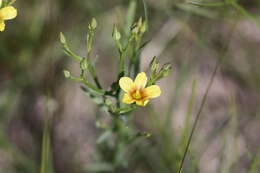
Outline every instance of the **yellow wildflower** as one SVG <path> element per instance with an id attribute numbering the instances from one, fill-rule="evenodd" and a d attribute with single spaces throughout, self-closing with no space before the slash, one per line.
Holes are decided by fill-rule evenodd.
<path id="1" fill-rule="evenodd" d="M 0 8 L 0 31 L 4 31 L 5 27 L 5 20 L 9 20 L 15 18 L 17 15 L 17 10 L 12 6 L 5 6 L 7 7 Z M 2 0 L 0 0 L 1 1 L 0 3 L 1 5 Z"/>
<path id="2" fill-rule="evenodd" d="M 149 99 L 154 98 L 160 96 L 161 92 L 160 87 L 157 85 L 152 85 L 146 88 L 145 87 L 147 83 L 147 77 L 145 73 L 144 72 L 140 72 L 136 77 L 134 81 L 130 78 L 128 77 L 124 77 L 120 78 L 119 83 L 120 86 L 122 90 L 126 92 L 123 97 L 122 102 L 127 104 L 131 104 L 135 102 L 136 102 L 137 105 L 141 106 L 145 106 L 149 101 Z"/>

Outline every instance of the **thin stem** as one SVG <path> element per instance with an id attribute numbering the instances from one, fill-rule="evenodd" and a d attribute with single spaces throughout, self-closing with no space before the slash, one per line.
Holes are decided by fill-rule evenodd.
<path id="1" fill-rule="evenodd" d="M 99 89 L 102 89 L 102 87 L 99 81 L 97 76 L 95 76 L 94 79 L 95 84 L 96 84 Z"/>
<path id="2" fill-rule="evenodd" d="M 50 112 L 48 107 L 49 93 L 48 94 L 46 102 L 46 108 L 47 112 L 46 117 L 44 121 L 44 126 L 42 135 L 41 158 L 40 169 L 40 173 L 46 173 L 46 171 L 48 164 L 50 149 L 50 121 L 49 116 L 50 118 Z"/>
<path id="3" fill-rule="evenodd" d="M 69 56 L 73 58 L 77 61 L 81 61 L 82 59 L 83 58 L 77 55 L 72 51 L 70 49 L 68 45 L 67 44 L 66 42 L 64 45 L 63 43 L 63 49 L 65 53 Z"/>
<path id="4" fill-rule="evenodd" d="M 84 79 L 83 78 L 83 83 L 88 87 L 93 90 L 97 93 L 101 95 L 105 95 L 103 94 L 106 92 L 101 89 L 97 88 L 86 80 Z"/>
<path id="5" fill-rule="evenodd" d="M 124 53 L 120 51 L 119 62 L 119 75 L 124 75 L 125 67 L 125 59 L 123 55 Z"/>
<path id="6" fill-rule="evenodd" d="M 42 141 L 42 147 L 41 158 L 40 173 L 45 173 L 46 171 L 47 163 L 49 148 L 49 142 L 48 137 L 50 136 L 46 133 L 48 133 L 48 127 L 47 123 L 48 125 L 47 119 L 45 122 Z"/>
<path id="7" fill-rule="evenodd" d="M 139 50 L 142 37 L 142 34 L 136 41 L 134 49 L 134 53 L 132 58 L 133 58 L 132 62 L 133 61 L 134 68 L 133 66 L 134 70 L 133 68 L 134 72 L 134 75 L 135 77 L 140 70 L 140 54 Z"/>
<path id="8" fill-rule="evenodd" d="M 181 173 L 185 159 L 187 155 L 192 139 L 194 133 L 197 126 L 199 120 L 201 116 L 201 113 L 206 102 L 207 97 L 210 89 L 212 85 L 216 74 L 225 57 L 225 54 L 227 50 L 229 44 L 234 33 L 234 30 L 236 26 L 236 23 L 235 23 L 230 32 L 231 34 L 231 36 L 227 42 L 222 48 L 222 54 L 221 54 L 219 59 L 215 66 L 214 70 L 211 76 L 210 81 L 207 87 L 206 91 L 204 95 L 200 106 L 197 114 L 196 115 L 195 121 L 192 127 L 191 133 L 188 139 L 188 141 L 182 158 L 181 163 L 179 168 L 178 173 Z"/>
<path id="9" fill-rule="evenodd" d="M 203 7 L 218 7 L 223 6 L 227 4 L 226 2 L 203 2 L 190 0 L 186 2 L 193 5 L 195 5 Z"/>
<path id="10" fill-rule="evenodd" d="M 209 83 L 206 91 L 204 95 L 200 106 L 198 112 L 196 116 L 195 121 L 192 128 L 191 133 L 188 140 L 187 145 L 185 149 L 185 151 L 181 161 L 180 167 L 178 173 L 181 173 L 186 156 L 189 149 L 190 144 L 195 130 L 198 123 L 198 121 L 201 115 L 201 113 L 206 102 L 207 97 L 210 89 L 213 83 L 216 73 L 218 70 L 220 66 L 222 58 L 216 63 L 216 64 Z"/>
<path id="11" fill-rule="evenodd" d="M 236 2 L 232 2 L 231 4 L 235 9 L 239 11 L 239 13 L 240 13 L 244 16 L 248 18 L 254 22 L 258 25 L 260 25 L 259 19 L 258 21 L 256 17 L 255 17 L 246 10 L 244 9 L 246 8 L 244 8 Z"/>

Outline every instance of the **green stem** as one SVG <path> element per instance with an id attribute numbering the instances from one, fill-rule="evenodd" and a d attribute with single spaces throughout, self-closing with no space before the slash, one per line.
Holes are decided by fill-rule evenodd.
<path id="1" fill-rule="evenodd" d="M 120 76 L 124 76 L 125 70 L 125 62 L 124 53 L 120 51 L 119 62 L 119 74 Z"/>
<path id="2" fill-rule="evenodd" d="M 207 97 L 210 89 L 212 85 L 217 72 L 221 65 L 223 60 L 224 60 L 227 49 L 233 35 L 232 34 L 234 33 L 233 30 L 235 29 L 236 23 L 231 30 L 230 32 L 231 32 L 231 36 L 229 40 L 222 48 L 223 51 L 222 52 L 219 59 L 214 68 L 214 70 L 211 76 L 210 81 L 208 85 L 204 95 L 203 96 L 199 109 L 196 115 L 195 121 L 193 125 L 191 130 L 191 134 L 189 136 L 185 150 L 182 158 L 178 172 L 179 173 L 183 172 L 182 171 L 183 165 L 189 149 L 192 139 L 194 133 L 197 126 L 199 120 L 201 116 L 201 113 L 206 102 Z"/>
<path id="3" fill-rule="evenodd" d="M 63 44 L 63 48 L 66 54 L 73 58 L 77 61 L 81 61 L 82 59 L 83 58 L 77 55 L 73 52 L 72 52 L 67 44 Z"/>
<path id="4" fill-rule="evenodd" d="M 105 91 L 96 87 L 92 84 L 87 81 L 88 80 L 83 79 L 82 81 L 87 87 L 91 89 L 97 93 L 101 95 L 104 95 L 105 93 Z"/>
<path id="5" fill-rule="evenodd" d="M 203 7 L 216 7 L 223 6 L 227 4 L 226 2 L 202 2 L 189 0 L 189 1 L 186 2 L 193 5 L 195 5 Z"/>
<path id="6" fill-rule="evenodd" d="M 42 147 L 41 158 L 40 173 L 46 173 L 46 171 L 48 159 L 49 150 L 50 144 L 49 127 L 48 120 L 45 120 L 44 127 L 42 142 Z"/>
<path id="7" fill-rule="evenodd" d="M 191 143 L 192 138 L 196 128 L 201 115 L 201 113 L 206 102 L 207 97 L 210 89 L 212 85 L 217 71 L 221 63 L 221 61 L 218 61 L 218 62 L 215 67 L 213 72 L 209 83 L 206 91 L 204 95 L 200 106 L 198 112 L 196 116 L 195 121 L 192 127 L 191 133 L 188 139 L 188 141 L 185 149 L 184 154 L 181 161 L 180 167 L 178 172 L 181 173 L 186 156 L 189 149 L 189 147 Z"/>
<path id="8" fill-rule="evenodd" d="M 244 16 L 249 18 L 250 19 L 258 25 L 260 25 L 260 22 L 252 15 L 248 12 L 240 5 L 236 2 L 233 2 L 230 4 Z"/>

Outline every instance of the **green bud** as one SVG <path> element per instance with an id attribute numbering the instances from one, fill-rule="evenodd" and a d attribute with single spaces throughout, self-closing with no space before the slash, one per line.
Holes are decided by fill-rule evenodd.
<path id="1" fill-rule="evenodd" d="M 167 63 L 163 65 L 161 72 L 162 73 L 162 77 L 164 77 L 168 76 L 172 68 L 172 65 L 169 63 Z"/>
<path id="2" fill-rule="evenodd" d="M 142 23 L 142 18 L 139 18 L 137 25 L 139 29 L 141 27 L 143 22 Z"/>
<path id="3" fill-rule="evenodd" d="M 136 35 L 137 35 L 139 31 L 137 26 L 136 26 L 132 29 L 132 33 Z"/>
<path id="4" fill-rule="evenodd" d="M 80 68 L 83 70 L 87 70 L 88 68 L 88 64 L 89 66 L 87 58 L 83 58 L 81 62 L 80 63 Z"/>
<path id="5" fill-rule="evenodd" d="M 65 78 L 70 78 L 71 76 L 70 72 L 67 70 L 65 70 L 63 71 Z"/>
<path id="6" fill-rule="evenodd" d="M 119 31 L 118 31 L 116 26 L 114 25 L 113 31 L 112 35 L 114 39 L 118 41 L 119 39 L 120 41 L 121 35 Z"/>
<path id="7" fill-rule="evenodd" d="M 116 40 L 120 40 L 121 36 L 122 35 L 118 32 L 116 32 L 115 37 Z"/>
<path id="8" fill-rule="evenodd" d="M 140 37 L 140 34 L 143 34 L 147 29 L 147 23 L 142 21 L 142 18 L 139 18 L 138 22 L 134 23 L 134 25 L 133 25 L 131 30 L 132 32 L 132 34 L 134 34 L 136 38 Z"/>
<path id="9" fill-rule="evenodd" d="M 62 44 L 66 44 L 66 39 L 62 32 L 60 32 L 60 41 Z"/>
<path id="10" fill-rule="evenodd" d="M 155 55 L 150 63 L 150 69 L 152 73 L 156 73 L 157 72 L 159 68 L 159 64 L 156 57 Z"/>
<path id="11" fill-rule="evenodd" d="M 92 18 L 91 24 L 91 28 L 94 29 L 96 29 L 97 25 L 97 22 L 95 18 Z"/>

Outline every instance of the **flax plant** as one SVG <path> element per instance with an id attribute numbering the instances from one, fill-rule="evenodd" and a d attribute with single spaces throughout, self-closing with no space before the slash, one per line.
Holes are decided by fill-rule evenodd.
<path id="1" fill-rule="evenodd" d="M 94 37 L 97 26 L 97 21 L 93 18 L 88 27 L 88 32 L 86 40 L 86 56 L 82 57 L 73 52 L 70 48 L 65 37 L 61 32 L 60 37 L 60 41 L 65 53 L 79 63 L 79 67 L 81 72 L 79 76 L 72 75 L 70 71 L 64 70 L 65 77 L 82 84 L 81 89 L 98 105 L 100 109 L 107 113 L 113 120 L 108 124 L 103 123 L 98 117 L 96 123 L 97 128 L 103 129 L 103 132 L 97 140 L 97 156 L 94 163 L 87 166 L 87 169 L 94 172 L 117 172 L 123 169 L 127 168 L 131 153 L 131 147 L 139 137 L 149 137 L 150 133 L 140 131 L 136 130 L 131 122 L 134 110 L 141 106 L 145 106 L 149 103 L 150 99 L 158 97 L 161 93 L 161 88 L 155 83 L 160 79 L 167 76 L 171 69 L 171 64 L 164 64 L 161 68 L 155 56 L 150 64 L 150 71 L 149 75 L 140 71 L 140 50 L 145 46 L 146 42 L 143 42 L 143 36 L 147 29 L 147 21 L 141 18 L 127 29 L 130 31 L 123 35 L 114 24 L 112 36 L 119 54 L 117 80 L 111 83 L 110 88 L 106 89 L 103 87 L 97 75 L 95 65 L 92 60 L 92 53 Z"/>

